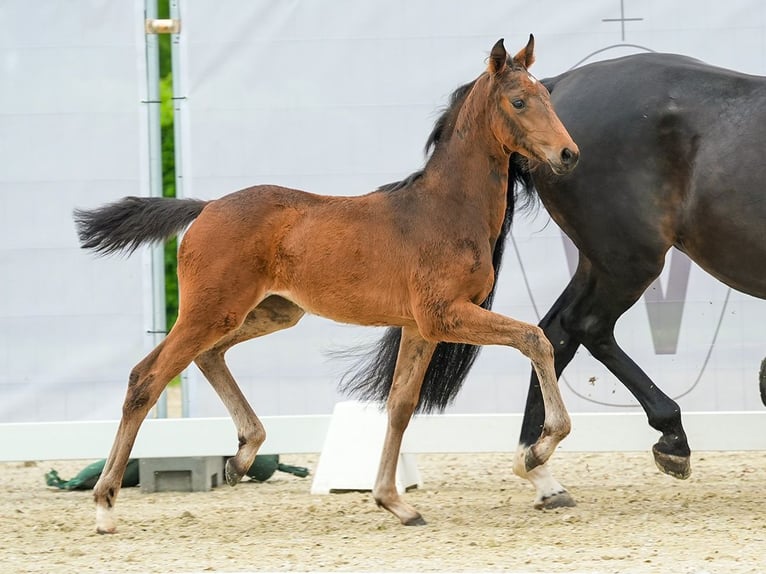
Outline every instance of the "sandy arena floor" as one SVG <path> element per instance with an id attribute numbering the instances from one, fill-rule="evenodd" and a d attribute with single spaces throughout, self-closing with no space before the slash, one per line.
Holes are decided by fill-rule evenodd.
<path id="1" fill-rule="evenodd" d="M 510 454 L 482 455 L 420 455 L 417 461 L 425 486 L 406 495 L 430 523 L 423 527 L 402 527 L 389 513 L 377 509 L 369 493 L 310 495 L 310 480 L 278 472 L 266 483 L 245 482 L 234 488 L 224 486 L 207 493 L 171 493 L 141 494 L 138 488 L 124 488 L 118 500 L 119 533 L 107 537 L 94 533 L 94 511 L 90 491 L 61 491 L 45 486 L 43 475 L 52 466 L 68 479 L 92 461 L 0 464 L 0 566 L 3 573 L 36 572 L 63 574 L 92 572 L 311 571 L 475 571 L 667 573 L 671 574 L 766 572 L 766 515 L 760 502 L 766 498 L 766 453 L 697 453 L 693 460 L 693 477 L 680 482 L 656 471 L 649 452 L 625 454 L 557 454 L 554 460 L 556 474 L 580 503 L 576 508 L 540 512 L 532 508 L 533 488 L 510 473 Z M 282 457 L 282 462 L 314 468 L 316 455 Z"/>

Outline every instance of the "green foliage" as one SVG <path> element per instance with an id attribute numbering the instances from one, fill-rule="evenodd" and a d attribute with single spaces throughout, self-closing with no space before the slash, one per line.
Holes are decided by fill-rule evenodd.
<path id="1" fill-rule="evenodd" d="M 175 197 L 176 193 L 175 184 L 175 168 L 173 95 L 170 35 L 159 35 L 160 97 L 161 101 L 160 112 L 162 148 L 163 196 L 168 197 Z M 168 331 L 177 320 L 178 306 L 177 255 L 177 241 L 175 238 L 164 245 L 165 275 L 166 322 Z M 158 17 L 163 18 L 169 18 L 169 0 L 158 0 Z"/>

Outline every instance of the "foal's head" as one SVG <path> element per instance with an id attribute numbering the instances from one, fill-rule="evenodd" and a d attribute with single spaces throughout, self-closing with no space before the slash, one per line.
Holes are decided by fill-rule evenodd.
<path id="1" fill-rule="evenodd" d="M 534 37 L 530 34 L 529 43 L 510 60 L 501 39 L 494 46 L 491 52 L 486 76 L 480 80 L 488 83 L 487 88 L 490 127 L 496 139 L 509 152 L 516 152 L 530 159 L 547 163 L 556 174 L 565 174 L 574 168 L 580 156 L 578 148 L 553 110 L 548 90 L 527 71 L 534 61 Z"/>

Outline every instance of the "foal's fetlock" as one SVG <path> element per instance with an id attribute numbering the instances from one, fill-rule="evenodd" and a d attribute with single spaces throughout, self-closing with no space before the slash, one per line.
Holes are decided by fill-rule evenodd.
<path id="1" fill-rule="evenodd" d="M 408 504 L 398 496 L 384 499 L 384 497 L 373 494 L 373 497 L 378 507 L 388 511 L 398 518 L 401 523 L 406 526 L 420 526 L 428 524 L 420 513 Z"/>
<path id="2" fill-rule="evenodd" d="M 545 463 L 545 460 L 542 460 L 535 452 L 534 447 L 529 447 L 526 451 L 524 458 L 524 466 L 527 473 L 537 467 Z"/>
<path id="3" fill-rule="evenodd" d="M 567 437 L 571 430 L 571 420 L 568 416 L 557 419 L 554 424 L 544 424 L 541 434 L 540 439 L 547 438 L 554 441 L 557 444 Z"/>

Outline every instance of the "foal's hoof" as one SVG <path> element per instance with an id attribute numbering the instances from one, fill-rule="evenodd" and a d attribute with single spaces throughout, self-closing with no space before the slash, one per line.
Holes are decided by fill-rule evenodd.
<path id="1" fill-rule="evenodd" d="M 422 516 L 418 514 L 417 516 L 410 519 L 402 523 L 406 526 L 422 526 L 427 524 L 427 523 L 423 518 Z"/>
<path id="2" fill-rule="evenodd" d="M 243 475 L 242 473 L 237 470 L 232 462 L 232 457 L 226 461 L 225 468 L 225 476 L 227 484 L 231 486 L 236 486 L 240 481 Z"/>
<path id="3" fill-rule="evenodd" d="M 536 500 L 534 504 L 534 509 L 543 510 L 567 507 L 573 507 L 577 506 L 575 499 L 565 490 L 549 496 Z"/>
<path id="4" fill-rule="evenodd" d="M 105 507 L 100 505 L 96 505 L 96 532 L 99 534 L 114 534 L 116 531 L 116 524 L 113 507 Z"/>
<path id="5" fill-rule="evenodd" d="M 659 470 L 666 474 L 678 479 L 687 479 L 691 474 L 690 457 L 669 454 L 659 451 L 655 445 L 652 450 L 655 462 Z"/>

